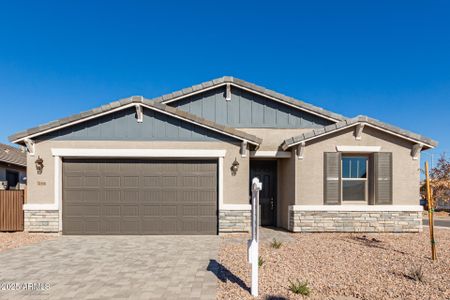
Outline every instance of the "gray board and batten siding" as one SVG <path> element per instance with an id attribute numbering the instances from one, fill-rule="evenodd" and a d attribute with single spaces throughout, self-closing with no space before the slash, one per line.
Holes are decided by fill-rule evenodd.
<path id="1" fill-rule="evenodd" d="M 235 139 L 180 119 L 149 109 L 143 108 L 143 123 L 138 123 L 136 119 L 136 112 L 135 108 L 127 108 L 106 115 L 48 133 L 37 138 L 37 140 L 108 140 L 152 141 L 225 141 L 230 142 L 237 141 Z"/>
<path id="2" fill-rule="evenodd" d="M 215 89 L 210 90 L 172 102 L 166 104 L 220 124 L 236 128 L 319 128 L 336 123 L 293 107 L 287 105 L 247 91 L 233 86 L 231 88 L 231 100 L 226 100 L 226 87 L 222 86 Z"/>

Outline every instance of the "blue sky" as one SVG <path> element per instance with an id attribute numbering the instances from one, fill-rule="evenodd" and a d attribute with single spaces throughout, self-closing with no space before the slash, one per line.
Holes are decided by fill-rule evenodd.
<path id="1" fill-rule="evenodd" d="M 66 1 L 2 1 L 0 5 L 0 142 L 7 142 L 7 136 L 21 130 L 101 105 L 129 95 L 143 95 L 150 98 L 223 75 L 235 76 L 348 116 L 364 114 L 438 140 L 441 144 L 434 152 L 450 151 L 450 33 L 449 2 L 442 1 L 193 1 Z"/>

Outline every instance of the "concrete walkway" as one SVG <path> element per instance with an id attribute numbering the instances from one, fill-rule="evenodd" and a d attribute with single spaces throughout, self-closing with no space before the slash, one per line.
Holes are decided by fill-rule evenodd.
<path id="1" fill-rule="evenodd" d="M 0 253 L 0 299 L 215 299 L 217 286 L 216 258 L 220 239 L 215 236 L 62 236 L 57 239 L 15 249 L 6 250 Z M 23 284 L 42 284 L 40 291 L 24 290 Z M 17 283 L 16 290 L 11 290 L 11 283 Z"/>
<path id="2" fill-rule="evenodd" d="M 260 227 L 259 233 L 260 235 L 259 239 L 261 243 L 271 243 L 274 239 L 279 242 L 286 243 L 291 242 L 295 240 L 291 235 L 293 234 L 284 229 L 275 227 Z M 251 233 L 224 233 L 220 235 L 227 238 L 221 240 L 227 243 L 233 243 L 237 244 L 246 243 L 247 240 L 251 238 Z"/>

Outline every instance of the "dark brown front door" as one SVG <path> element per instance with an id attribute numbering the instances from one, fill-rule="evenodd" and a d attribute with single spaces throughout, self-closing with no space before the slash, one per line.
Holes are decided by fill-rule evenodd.
<path id="1" fill-rule="evenodd" d="M 87 160 L 66 159 L 63 164 L 63 208 L 62 217 L 64 234 L 187 234 L 200 234 L 213 235 L 217 234 L 217 162 L 201 160 L 142 160 L 98 159 Z"/>
<path id="2" fill-rule="evenodd" d="M 250 183 L 255 176 L 261 181 L 263 185 L 260 194 L 260 222 L 261 226 L 276 226 L 276 178 L 277 162 L 272 160 L 252 160 L 250 163 Z"/>

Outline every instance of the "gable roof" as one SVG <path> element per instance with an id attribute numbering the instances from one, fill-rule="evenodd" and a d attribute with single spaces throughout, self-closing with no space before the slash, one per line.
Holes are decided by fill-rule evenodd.
<path id="1" fill-rule="evenodd" d="M 26 138 L 32 138 L 73 125 L 127 108 L 139 105 L 185 121 L 240 140 L 249 142 L 250 144 L 259 145 L 262 141 L 260 138 L 237 129 L 225 126 L 197 116 L 182 110 L 138 96 L 131 97 L 122 99 L 102 106 L 94 109 L 77 114 L 45 124 L 14 134 L 9 137 L 9 141 L 16 143 L 23 143 Z"/>
<path id="2" fill-rule="evenodd" d="M 26 167 L 27 163 L 26 153 L 20 149 L 4 144 L 0 143 L 0 162 Z"/>
<path id="3" fill-rule="evenodd" d="M 282 103 L 289 106 L 321 117 L 336 122 L 345 120 L 344 116 L 332 112 L 305 102 L 279 93 L 261 86 L 230 76 L 225 76 L 223 77 L 208 81 L 168 94 L 152 99 L 156 102 L 165 103 L 165 104 L 180 100 L 190 96 L 223 86 L 228 84 L 275 101 Z"/>
<path id="4" fill-rule="evenodd" d="M 428 148 L 432 148 L 436 147 L 438 143 L 431 139 L 415 133 L 396 127 L 366 116 L 357 116 L 357 117 L 345 120 L 340 122 L 307 132 L 297 136 L 284 140 L 281 146 L 283 150 L 285 150 L 292 146 L 324 136 L 359 124 L 363 124 L 389 133 L 418 144 L 422 144 Z"/>

